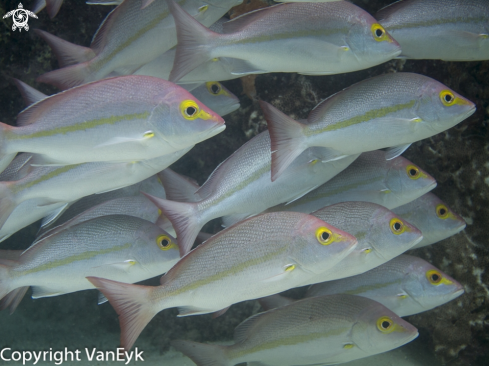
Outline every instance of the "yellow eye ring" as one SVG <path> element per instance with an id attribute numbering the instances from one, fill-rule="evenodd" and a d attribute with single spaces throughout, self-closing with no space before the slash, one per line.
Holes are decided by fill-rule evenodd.
<path id="1" fill-rule="evenodd" d="M 191 100 L 185 100 L 181 102 L 180 106 L 181 112 L 184 118 L 188 120 L 193 120 L 199 117 L 199 107 L 195 101 Z"/>
<path id="2" fill-rule="evenodd" d="M 376 23 L 374 23 L 371 27 L 371 31 L 375 40 L 379 42 L 386 41 L 392 42 L 391 38 L 390 38 L 385 30 L 380 24 Z"/>
<path id="3" fill-rule="evenodd" d="M 217 95 L 224 94 L 224 91 L 220 83 L 216 82 L 208 82 L 207 81 L 206 86 L 209 92 L 213 95 Z"/>
<path id="4" fill-rule="evenodd" d="M 447 90 L 444 90 L 440 92 L 440 99 L 442 103 L 446 106 L 451 106 L 455 104 L 457 99 L 453 93 L 451 91 Z"/>
<path id="5" fill-rule="evenodd" d="M 430 270 L 426 272 L 426 276 L 430 283 L 437 285 L 441 283 L 443 278 L 443 277 L 439 271 L 435 270 Z"/>
<path id="6" fill-rule="evenodd" d="M 392 319 L 386 316 L 382 317 L 377 320 L 377 327 L 382 333 L 387 334 L 391 333 L 394 329 L 394 323 Z"/>
<path id="7" fill-rule="evenodd" d="M 175 246 L 174 245 L 174 244 L 169 236 L 165 235 L 159 235 L 156 240 L 158 247 L 162 250 L 168 250 Z"/>
<path id="8" fill-rule="evenodd" d="M 406 170 L 407 174 L 410 179 L 416 180 L 421 176 L 419 168 L 413 165 L 408 165 L 406 168 Z"/>
<path id="9" fill-rule="evenodd" d="M 316 237 L 319 243 L 323 245 L 328 245 L 334 242 L 333 233 L 327 228 L 325 227 L 321 227 L 316 230 Z"/>
<path id="10" fill-rule="evenodd" d="M 406 230 L 406 226 L 405 225 L 402 221 L 397 218 L 394 218 L 390 220 L 390 225 L 389 223 L 392 232 L 396 235 L 400 235 L 401 234 Z"/>
<path id="11" fill-rule="evenodd" d="M 445 205 L 441 204 L 440 204 L 436 206 L 436 213 L 439 218 L 444 219 L 448 218 L 449 214 L 449 210 L 448 209 Z"/>

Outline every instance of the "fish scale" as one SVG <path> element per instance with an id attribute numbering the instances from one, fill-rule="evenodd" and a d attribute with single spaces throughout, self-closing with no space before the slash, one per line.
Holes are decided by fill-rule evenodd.
<path id="1" fill-rule="evenodd" d="M 178 350 L 183 352 L 199 365 L 209 364 L 221 366 L 229 366 L 243 362 L 255 363 L 262 365 L 317 365 L 341 363 L 386 351 L 400 346 L 414 339 L 417 335 L 416 329 L 383 306 L 369 299 L 348 295 L 331 295 L 301 300 L 287 306 L 255 315 L 244 321 L 235 330 L 234 344 L 229 346 L 206 345 L 188 341 L 173 341 L 172 345 Z M 385 335 L 378 330 L 376 322 L 383 317 L 387 317 L 396 331 Z"/>
<path id="2" fill-rule="evenodd" d="M 414 180 L 409 179 L 406 168 L 413 164 L 402 156 L 389 161 L 385 160 L 385 151 L 371 151 L 360 155 L 350 166 L 326 183 L 295 201 L 286 205 L 273 206 L 269 211 L 293 211 L 309 213 L 333 204 L 345 201 L 364 201 L 376 203 L 390 209 L 400 206 L 413 200 L 436 187 L 436 181 L 425 172 L 420 170 L 424 176 Z"/>
<path id="3" fill-rule="evenodd" d="M 224 230 L 214 236 L 182 258 L 161 280 L 161 285 L 157 287 L 131 286 L 97 277 L 88 278 L 109 300 L 120 316 L 121 333 L 121 344 L 125 347 L 130 348 L 146 325 L 158 312 L 168 308 L 178 307 L 180 316 L 193 315 L 224 311 L 233 304 L 242 301 L 261 297 L 295 287 L 305 282 L 315 273 L 320 273 L 341 260 L 353 249 L 357 242 L 354 237 L 312 216 L 299 213 L 290 212 L 265 214 L 253 217 Z M 328 232 L 329 243 L 322 243 L 320 233 Z"/>

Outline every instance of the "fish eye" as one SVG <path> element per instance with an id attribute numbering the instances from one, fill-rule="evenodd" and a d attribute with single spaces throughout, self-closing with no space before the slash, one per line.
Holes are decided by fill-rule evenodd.
<path id="1" fill-rule="evenodd" d="M 393 218 L 392 220 L 391 218 L 390 225 L 391 230 L 395 235 L 399 235 L 402 234 L 405 230 L 405 226 L 403 222 L 397 218 Z"/>
<path id="2" fill-rule="evenodd" d="M 442 277 L 441 273 L 436 270 L 431 270 L 426 272 L 426 276 L 431 284 L 437 285 L 441 283 L 443 277 Z"/>
<path id="3" fill-rule="evenodd" d="M 173 243 L 172 244 L 172 240 L 166 235 L 159 235 L 156 240 L 157 243 L 160 249 L 165 250 L 167 250 L 171 248 Z"/>
<path id="4" fill-rule="evenodd" d="M 456 98 L 452 92 L 448 90 L 443 90 L 445 91 L 440 92 L 440 98 L 442 102 L 445 106 L 449 106 L 453 105 L 456 99 Z"/>
<path id="5" fill-rule="evenodd" d="M 375 40 L 380 42 L 383 41 L 390 41 L 390 39 L 387 34 L 385 30 L 380 24 L 376 23 L 372 25 L 371 30 Z"/>
<path id="6" fill-rule="evenodd" d="M 446 219 L 448 217 L 448 213 L 449 213 L 448 209 L 445 205 L 441 204 L 438 204 L 436 208 L 436 213 L 438 217 L 442 219 Z"/>
<path id="7" fill-rule="evenodd" d="M 210 82 L 206 83 L 207 88 L 211 94 L 216 95 L 220 94 L 220 93 L 222 90 L 220 83 L 216 82 Z"/>
<path id="8" fill-rule="evenodd" d="M 334 241 L 332 232 L 328 229 L 325 227 L 321 227 L 316 230 L 316 237 L 319 243 L 323 245 L 328 245 L 332 243 Z"/>
<path id="9" fill-rule="evenodd" d="M 183 117 L 188 120 L 192 120 L 197 118 L 198 116 L 199 108 L 196 102 L 195 102 L 191 100 L 186 100 L 181 103 L 180 107 L 182 112 Z"/>
<path id="10" fill-rule="evenodd" d="M 409 165 L 406 167 L 406 171 L 410 179 L 416 180 L 417 179 L 420 177 L 420 169 L 413 165 Z"/>
<path id="11" fill-rule="evenodd" d="M 377 321 L 377 328 L 383 333 L 389 333 L 393 331 L 394 329 L 393 324 L 394 326 L 394 322 L 389 317 L 385 316 L 380 318 Z"/>

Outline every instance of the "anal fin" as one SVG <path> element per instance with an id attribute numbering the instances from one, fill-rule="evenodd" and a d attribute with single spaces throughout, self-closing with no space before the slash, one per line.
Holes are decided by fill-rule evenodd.
<path id="1" fill-rule="evenodd" d="M 407 144 L 392 147 L 388 148 L 385 152 L 385 159 L 387 160 L 391 160 L 399 156 L 403 153 L 410 147 L 411 143 Z"/>

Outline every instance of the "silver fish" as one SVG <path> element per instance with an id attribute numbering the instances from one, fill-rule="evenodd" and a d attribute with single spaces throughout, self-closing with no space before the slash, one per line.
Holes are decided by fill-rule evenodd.
<path id="1" fill-rule="evenodd" d="M 386 160 L 384 151 L 370 151 L 362 154 L 347 168 L 335 177 L 318 188 L 310 192 L 299 199 L 289 204 L 276 206 L 270 211 L 292 211 L 308 213 L 336 203 L 348 201 L 365 201 L 379 204 L 391 210 L 396 207 L 400 206 L 412 201 L 435 188 L 436 182 L 434 178 L 404 157 L 400 156 L 390 160 Z"/>
<path id="2" fill-rule="evenodd" d="M 331 226 L 312 216 L 299 213 L 274 213 L 256 216 L 224 230 L 212 237 L 185 256 L 161 280 L 161 286 L 155 287 L 128 285 L 100 278 L 92 277 L 88 278 L 109 300 L 119 316 L 121 328 L 121 344 L 125 349 L 130 349 L 145 326 L 158 312 L 168 308 L 178 307 L 180 316 L 193 315 L 224 311 L 233 304 L 242 301 L 266 296 L 295 287 L 314 275 L 326 270 L 346 256 L 356 246 L 356 240 L 353 236 Z"/>
<path id="3" fill-rule="evenodd" d="M 103 162 L 68 165 L 57 167 L 38 167 L 30 172 L 27 176 L 20 180 L 11 182 L 0 182 L 0 225 L 4 224 L 16 206 L 30 199 L 42 199 L 41 206 L 57 205 L 61 202 L 68 203 L 94 193 L 110 191 L 134 184 L 147 178 L 166 168 L 191 149 L 187 149 L 157 158 L 137 162 L 123 163 L 107 163 Z"/>
<path id="4" fill-rule="evenodd" d="M 240 69 L 234 69 L 234 73 L 242 75 L 272 72 L 297 72 L 305 74 L 335 74 L 360 70 L 385 62 L 399 55 L 401 50 L 398 44 L 373 17 L 362 9 L 346 1 L 323 3 L 297 3 L 279 4 L 246 14 L 224 24 L 224 34 L 219 34 L 211 31 L 196 21 L 179 6 L 170 0 L 169 5 L 176 24 L 178 41 L 174 65 L 169 80 L 176 81 L 198 66 L 215 58 L 226 57 L 242 60 Z"/>
<path id="5" fill-rule="evenodd" d="M 411 202 L 396 208 L 393 211 L 398 215 L 415 225 L 423 234 L 423 240 L 414 246 L 413 249 L 423 247 L 438 242 L 458 233 L 465 228 L 466 224 L 462 217 L 453 212 L 447 205 L 432 193 L 428 193 Z"/>
<path id="6" fill-rule="evenodd" d="M 332 178 L 355 160 L 357 156 L 352 156 L 330 163 L 324 163 L 321 148 L 307 150 L 294 162 L 281 178 L 274 182 L 270 180 L 271 157 L 270 152 L 270 140 L 267 130 L 249 141 L 218 166 L 201 188 L 197 192 L 202 198 L 199 202 L 191 203 L 175 202 L 156 198 L 152 201 L 160 208 L 172 223 L 179 240 L 179 244 L 183 255 L 190 250 L 198 233 L 203 226 L 212 219 L 228 215 L 243 214 L 247 216 L 257 214 L 279 203 L 293 201 Z"/>
<path id="7" fill-rule="evenodd" d="M 236 110 L 241 106 L 238 98 L 225 87 L 217 81 L 210 81 L 190 91 L 192 95 L 220 116 L 224 116 Z"/>
<path id="8" fill-rule="evenodd" d="M 143 65 L 151 61 L 177 44 L 175 25 L 165 1 L 160 0 L 143 7 L 142 0 L 125 0 L 110 13 L 101 25 L 94 37 L 89 50 L 83 47 L 84 51 L 76 53 L 71 56 L 73 65 L 49 72 L 39 77 L 38 81 L 52 84 L 61 89 L 65 89 L 107 77 L 113 72 L 125 75 L 130 74 Z M 231 7 L 240 4 L 243 0 L 214 0 L 210 1 L 198 0 L 177 0 L 192 16 L 207 26 L 212 24 L 224 15 Z"/>
<path id="9" fill-rule="evenodd" d="M 156 78 L 141 76 L 125 76 L 100 81 L 74 88 L 62 93 L 56 94 L 32 105 L 19 114 L 16 127 L 0 124 L 1 155 L 5 158 L 20 151 L 42 154 L 46 162 L 61 164 L 73 164 L 97 161 L 130 161 L 150 159 L 180 150 L 213 136 L 225 128 L 223 119 L 206 107 L 188 92 L 172 83 Z"/>
<path id="10" fill-rule="evenodd" d="M 234 332 L 234 344 L 227 346 L 204 344 L 181 340 L 170 342 L 174 347 L 189 357 L 199 366 L 209 365 L 218 366 L 231 366 L 242 363 L 276 366 L 311 365 L 332 365 L 370 356 L 397 348 L 413 340 L 418 334 L 417 329 L 382 305 L 369 299 L 348 295 L 332 295 L 298 301 L 288 306 L 254 315 L 239 325 Z"/>
<path id="11" fill-rule="evenodd" d="M 406 316 L 426 311 L 446 303 L 464 294 L 463 286 L 455 280 L 429 263 L 419 258 L 407 255 L 402 255 L 382 265 L 363 274 L 339 280 L 326 282 L 311 286 L 307 293 L 307 297 L 329 295 L 340 293 L 362 296 L 379 302 L 400 316 Z"/>
<path id="12" fill-rule="evenodd" d="M 99 217 L 111 215 L 124 215 L 137 217 L 155 224 L 161 213 L 151 201 L 142 195 L 135 196 L 122 197 L 101 203 L 81 213 L 70 220 L 59 225 L 57 225 L 37 236 L 36 241 L 84 222 Z"/>
<path id="13" fill-rule="evenodd" d="M 414 142 L 429 137 L 453 127 L 474 113 L 476 109 L 476 105 L 437 81 L 426 76 L 410 73 L 389 73 L 362 81 L 330 97 L 314 108 L 308 117 L 307 124 L 300 123 L 282 113 L 266 102 L 260 102 L 266 118 L 272 142 L 272 179 L 276 179 L 295 158 L 308 147 L 321 146 L 329 149 L 329 159 L 333 160 L 344 156 L 389 147 L 385 155 L 388 160 L 400 155 Z M 353 104 L 354 108 L 344 108 Z"/>
<path id="14" fill-rule="evenodd" d="M 124 282 L 133 283 L 159 275 L 169 270 L 179 259 L 178 245 L 172 237 L 152 223 L 135 217 L 119 215 L 110 215 L 87 221 L 38 241 L 20 255 L 16 261 L 0 260 L 0 298 L 21 287 L 33 286 L 33 298 L 53 296 L 94 288 L 92 284 L 84 278 L 87 276 L 101 276 Z"/>
<path id="15" fill-rule="evenodd" d="M 489 3 L 485 0 L 403 0 L 394 3 L 377 12 L 376 17 L 385 28 L 401 45 L 402 51 L 400 57 L 412 59 L 439 59 L 447 61 L 472 61 L 489 59 Z"/>
<path id="16" fill-rule="evenodd" d="M 354 250 L 339 263 L 328 271 L 315 278 L 315 283 L 358 275 L 381 265 L 410 249 L 422 240 L 423 236 L 420 230 L 391 211 L 377 204 L 365 202 L 343 202 L 326 207 L 311 214 L 340 229 L 348 232 L 357 238 L 358 243 Z"/>
<path id="17" fill-rule="evenodd" d="M 57 218 L 48 224 L 44 222 L 38 234 L 39 236 L 54 223 L 59 226 L 93 207 L 108 201 L 120 198 L 126 197 L 143 196 L 141 192 L 145 192 L 152 195 L 162 198 L 166 197 L 165 191 L 158 176 L 154 175 L 142 181 L 132 185 L 103 193 L 95 194 L 84 197 L 69 205 L 69 207 Z"/>

